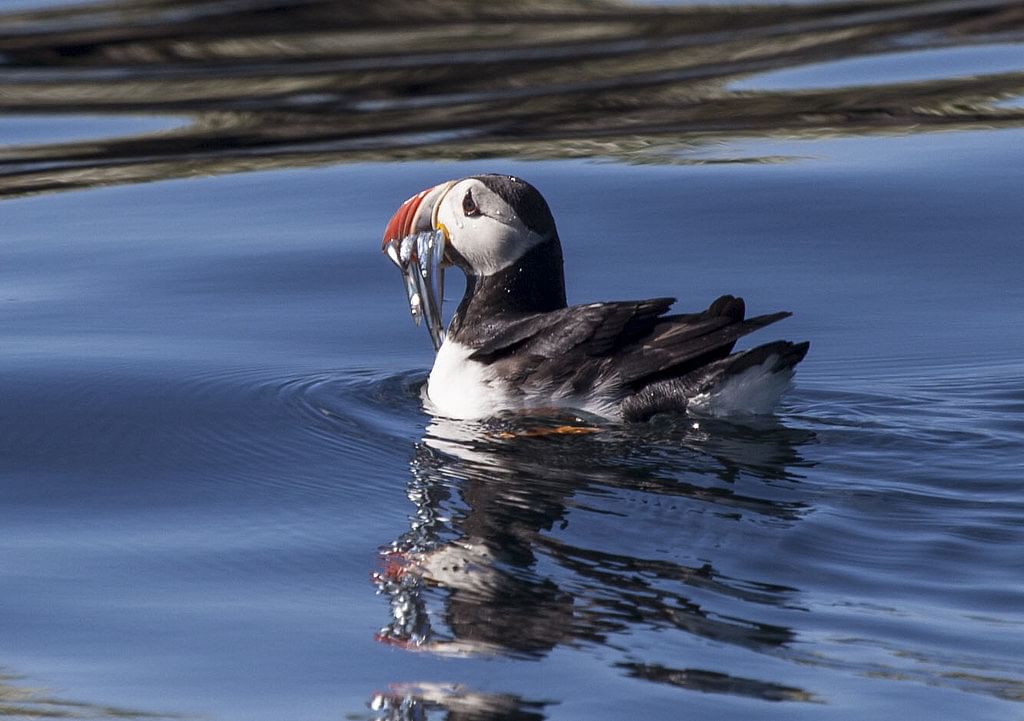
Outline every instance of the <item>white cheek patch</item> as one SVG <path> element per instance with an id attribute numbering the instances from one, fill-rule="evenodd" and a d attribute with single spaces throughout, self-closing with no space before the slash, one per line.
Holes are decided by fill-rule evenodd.
<path id="1" fill-rule="evenodd" d="M 444 198 L 444 206 L 437 215 L 437 220 L 449 230 L 449 242 L 479 275 L 491 275 L 510 266 L 531 250 L 545 241 L 544 237 L 527 228 L 511 210 L 487 210 L 492 215 L 501 214 L 499 218 L 482 215 L 467 218 L 460 208 L 455 207 L 455 192 Z"/>
<path id="2" fill-rule="evenodd" d="M 492 201 L 483 206 L 484 214 L 467 218 L 460 207 L 467 189 L 473 191 L 482 201 L 486 198 L 491 201 L 495 197 L 482 183 L 475 183 L 464 188 L 461 183 L 447 191 L 436 219 L 449 230 L 449 242 L 479 275 L 492 275 L 514 264 L 535 246 L 544 241 L 544 237 L 528 229 L 521 221 L 512 209 L 499 200 L 501 207 Z"/>
<path id="3" fill-rule="evenodd" d="M 492 275 L 514 264 L 536 245 L 543 241 L 542 237 L 522 227 L 509 226 L 487 217 L 473 227 L 466 227 L 461 230 L 462 242 L 452 242 L 456 248 L 480 275 Z"/>

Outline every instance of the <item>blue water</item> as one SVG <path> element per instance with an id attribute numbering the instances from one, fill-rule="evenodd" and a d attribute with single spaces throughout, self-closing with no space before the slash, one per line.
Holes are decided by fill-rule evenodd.
<path id="1" fill-rule="evenodd" d="M 515 143 L 480 160 L 320 158 L 238 173 L 239 167 L 85 183 L 63 174 L 69 192 L 10 193 L 0 207 L 0 718 L 52 714 L 89 718 L 155 715 L 231 720 L 372 718 L 587 719 L 651 718 L 1007 719 L 1022 715 L 1024 626 L 1024 245 L 1024 128 L 994 121 L 886 131 L 698 135 L 653 162 L 619 162 L 620 156 L 523 160 Z M 399 276 L 378 250 L 382 228 L 400 202 L 423 187 L 482 171 L 510 172 L 532 181 L 550 202 L 563 240 L 570 302 L 674 295 L 682 309 L 697 309 L 724 292 L 743 295 L 751 313 L 791 310 L 794 316 L 750 339 L 810 339 L 811 351 L 776 416 L 743 420 L 665 419 L 578 436 L 507 437 L 557 420 L 471 424 L 429 417 L 419 392 L 433 358 L 427 334 L 410 323 Z M 109 138 L 178 127 L 172 120 L 114 114 Z M 101 124 L 69 103 L 66 153 Z M 10 147 L 39 145 L 36 127 L 10 135 Z M 899 58 L 877 69 L 904 82 Z M 1015 48 L 1003 33 L 994 49 Z"/>

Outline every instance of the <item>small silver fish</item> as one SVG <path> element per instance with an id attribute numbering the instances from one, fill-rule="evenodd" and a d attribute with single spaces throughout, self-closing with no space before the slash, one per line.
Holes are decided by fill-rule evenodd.
<path id="1" fill-rule="evenodd" d="M 445 337 L 442 314 L 444 283 L 444 269 L 442 265 L 445 246 L 445 239 L 443 231 L 425 231 L 389 241 L 386 246 L 386 253 L 402 273 L 411 314 L 417 327 L 425 317 L 428 332 L 435 350 L 439 349 Z"/>

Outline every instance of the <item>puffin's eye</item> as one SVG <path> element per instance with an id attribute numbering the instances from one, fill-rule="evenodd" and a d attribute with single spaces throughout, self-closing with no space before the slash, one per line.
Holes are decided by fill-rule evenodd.
<path id="1" fill-rule="evenodd" d="M 463 199 L 462 205 L 465 216 L 470 217 L 475 216 L 480 214 L 480 210 L 472 196 L 472 191 L 467 191 Z"/>

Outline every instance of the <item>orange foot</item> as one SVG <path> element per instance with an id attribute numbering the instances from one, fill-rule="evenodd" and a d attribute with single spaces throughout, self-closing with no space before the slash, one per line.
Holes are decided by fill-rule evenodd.
<path id="1" fill-rule="evenodd" d="M 495 437 L 504 440 L 513 439 L 519 437 L 543 437 L 555 435 L 580 435 L 598 433 L 601 429 L 593 427 L 565 425 L 553 427 L 540 427 L 517 432 L 503 431 L 492 435 Z"/>

